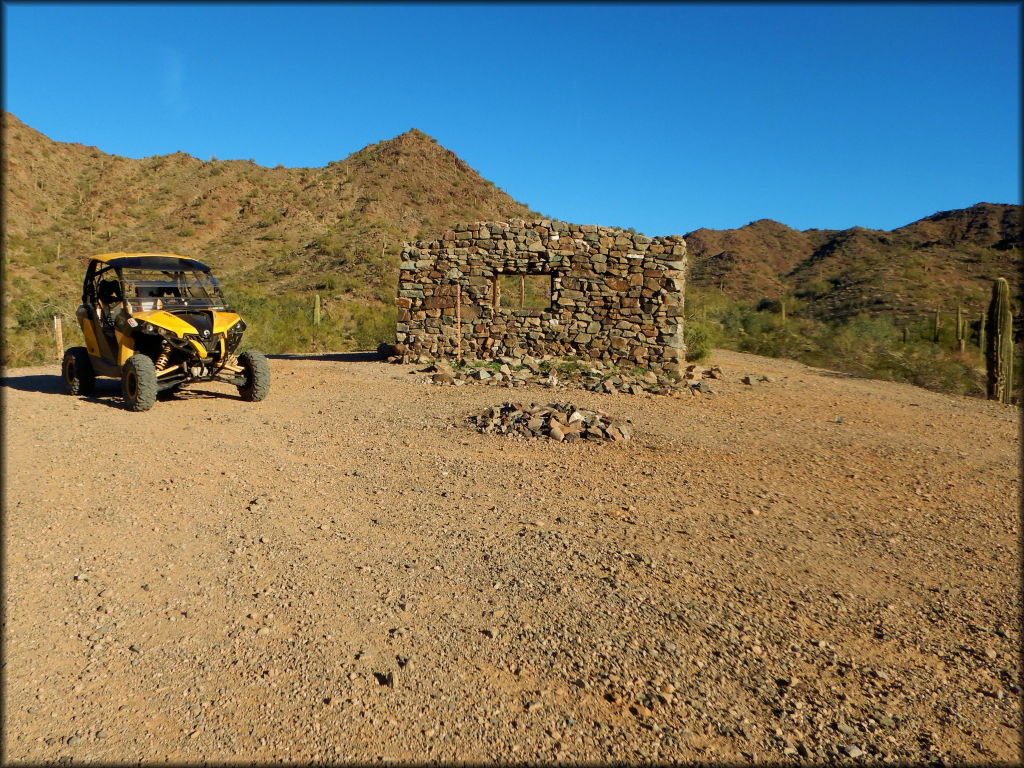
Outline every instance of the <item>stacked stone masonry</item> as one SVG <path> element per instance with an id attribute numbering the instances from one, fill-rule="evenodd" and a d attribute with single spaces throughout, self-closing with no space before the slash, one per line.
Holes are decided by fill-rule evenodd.
<path id="1" fill-rule="evenodd" d="M 463 224 L 445 232 L 441 240 L 404 245 L 396 303 L 398 310 L 396 341 L 415 353 L 441 358 L 489 359 L 504 356 L 572 356 L 624 366 L 643 366 L 655 371 L 678 372 L 685 356 L 683 337 L 683 303 L 686 265 L 686 242 L 678 235 L 651 238 L 617 229 L 547 220 L 530 223 L 517 221 Z M 540 276 L 545 285 L 550 279 L 550 307 L 529 309 L 501 307 L 499 278 L 504 275 Z"/>

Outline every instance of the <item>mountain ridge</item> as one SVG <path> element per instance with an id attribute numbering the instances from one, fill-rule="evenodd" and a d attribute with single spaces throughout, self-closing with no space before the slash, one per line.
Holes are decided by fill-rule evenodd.
<path id="1" fill-rule="evenodd" d="M 255 296 L 323 294 L 324 303 L 376 312 L 383 328 L 391 315 L 402 242 L 436 238 L 456 221 L 548 218 L 514 199 L 428 135 L 416 128 L 357 150 L 341 159 L 313 168 L 265 167 L 248 160 L 202 160 L 181 151 L 139 159 L 120 157 L 81 143 L 55 142 L 6 111 L 3 115 L 4 291 L 4 358 L 33 362 L 31 345 L 53 313 L 72 318 L 80 289 L 81 265 L 91 254 L 114 251 L 176 252 L 201 258 L 227 280 Z M 689 291 L 720 292 L 734 300 L 753 303 L 782 299 L 802 304 L 806 313 L 824 321 L 845 321 L 862 313 L 914 317 L 961 304 L 973 317 L 987 304 L 991 279 L 1005 276 L 1018 296 L 1021 255 L 1021 205 L 980 202 L 969 208 L 940 211 L 890 231 L 863 228 L 797 230 L 765 217 L 735 229 L 697 229 L 685 234 L 690 252 Z M 13 356 L 10 341 L 24 334 L 20 352 Z"/>
<path id="2" fill-rule="evenodd" d="M 965 209 L 944 210 L 889 231 L 856 226 L 841 230 L 814 229 L 796 230 L 771 219 L 760 219 L 739 228 L 720 230 L 698 229 L 685 235 L 691 255 L 691 285 L 707 289 L 717 288 L 735 298 L 748 301 L 792 295 L 807 301 L 809 312 L 819 317 L 840 321 L 865 310 L 910 316 L 933 308 L 941 298 L 945 307 L 958 301 L 977 309 L 985 301 L 992 278 L 1007 277 L 1016 293 L 1019 288 L 1021 237 L 1021 206 L 982 202 Z"/>

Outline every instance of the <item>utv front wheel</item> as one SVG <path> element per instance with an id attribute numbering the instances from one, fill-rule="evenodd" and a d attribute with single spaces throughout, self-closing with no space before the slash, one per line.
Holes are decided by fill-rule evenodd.
<path id="1" fill-rule="evenodd" d="M 268 361 L 262 353 L 254 350 L 250 350 L 242 353 L 238 357 L 238 361 L 243 370 L 244 384 L 238 386 L 239 393 L 243 400 L 250 401 L 261 401 L 268 395 L 270 383 L 270 373 Z"/>
<path id="2" fill-rule="evenodd" d="M 122 371 L 122 391 L 126 404 L 131 411 L 145 411 L 152 407 L 156 399 L 157 393 L 157 380 L 155 366 L 150 358 L 142 354 L 134 354 L 124 365 Z"/>
<path id="3" fill-rule="evenodd" d="M 86 349 L 82 347 L 72 347 L 65 352 L 62 367 L 62 375 L 65 392 L 70 395 L 89 395 L 93 393 L 95 382 L 95 375 Z"/>

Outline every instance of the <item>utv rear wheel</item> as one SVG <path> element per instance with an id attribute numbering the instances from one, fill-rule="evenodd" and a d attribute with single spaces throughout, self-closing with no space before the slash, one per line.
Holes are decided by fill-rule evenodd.
<path id="1" fill-rule="evenodd" d="M 131 411 L 145 411 L 152 407 L 156 399 L 157 393 L 157 380 L 155 366 L 150 358 L 142 354 L 134 354 L 124 365 L 122 371 L 122 391 L 126 404 Z"/>
<path id="2" fill-rule="evenodd" d="M 62 367 L 62 375 L 65 392 L 70 395 L 89 395 L 93 393 L 95 382 L 95 374 L 86 349 L 82 347 L 72 347 L 65 351 Z"/>
<path id="3" fill-rule="evenodd" d="M 244 384 L 238 386 L 239 393 L 243 400 L 250 401 L 261 401 L 268 395 L 270 383 L 270 373 L 268 361 L 262 353 L 254 350 L 250 350 L 239 354 L 238 361 L 243 370 Z"/>

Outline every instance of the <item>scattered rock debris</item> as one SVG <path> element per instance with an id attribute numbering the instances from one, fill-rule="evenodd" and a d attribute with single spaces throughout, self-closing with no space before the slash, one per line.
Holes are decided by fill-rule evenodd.
<path id="1" fill-rule="evenodd" d="M 883 765 L 1013 764 L 1020 761 L 1019 418 L 1015 408 L 884 382 L 837 376 L 790 361 L 717 350 L 710 362 L 679 372 L 689 386 L 713 387 L 720 395 L 616 397 L 570 390 L 436 387 L 406 367 L 288 358 L 272 360 L 281 389 L 257 408 L 239 402 L 232 386 L 220 382 L 144 419 L 118 408 L 118 381 L 98 382 L 95 398 L 56 397 L 38 382 L 60 383 L 57 365 L 5 371 L 5 505 L 5 744 L 11 763 L 47 765 L 90 763 L 473 763 L 495 755 L 520 764 Z M 570 402 L 632 421 L 632 441 L 559 447 L 549 438 L 478 436 L 465 417 L 505 401 Z M 191 467 L 187 482 L 154 482 L 143 505 L 138 473 L 110 471 L 124 462 L 126 442 L 91 437 L 140 429 L 171 436 L 166 456 Z M 743 385 L 740 376 L 763 373 L 777 382 Z M 59 461 L 85 442 L 92 447 L 75 461 Z"/>
<path id="2" fill-rule="evenodd" d="M 545 437 L 560 442 L 575 442 L 579 440 L 623 442 L 630 440 L 634 431 L 629 420 L 613 419 L 604 412 L 577 408 L 572 404 L 551 403 L 543 405 L 507 402 L 500 406 L 486 408 L 468 419 L 483 433 L 517 435 L 528 438 Z"/>
<path id="3" fill-rule="evenodd" d="M 696 364 L 686 365 L 681 376 L 674 377 L 639 368 L 625 372 L 597 363 L 591 363 L 547 357 L 540 360 L 529 356 L 515 357 L 500 357 L 490 361 L 474 361 L 463 364 L 432 360 L 423 356 L 391 355 L 386 358 L 391 363 L 414 363 L 426 366 L 410 372 L 426 376 L 430 383 L 438 385 L 461 386 L 469 384 L 481 384 L 511 388 L 533 384 L 555 389 L 573 388 L 608 394 L 656 395 L 679 396 L 684 393 L 706 395 L 716 394 L 706 380 L 725 380 L 725 375 L 717 364 L 707 367 Z M 744 376 L 739 380 L 746 384 L 756 381 L 770 381 L 767 377 Z"/>

